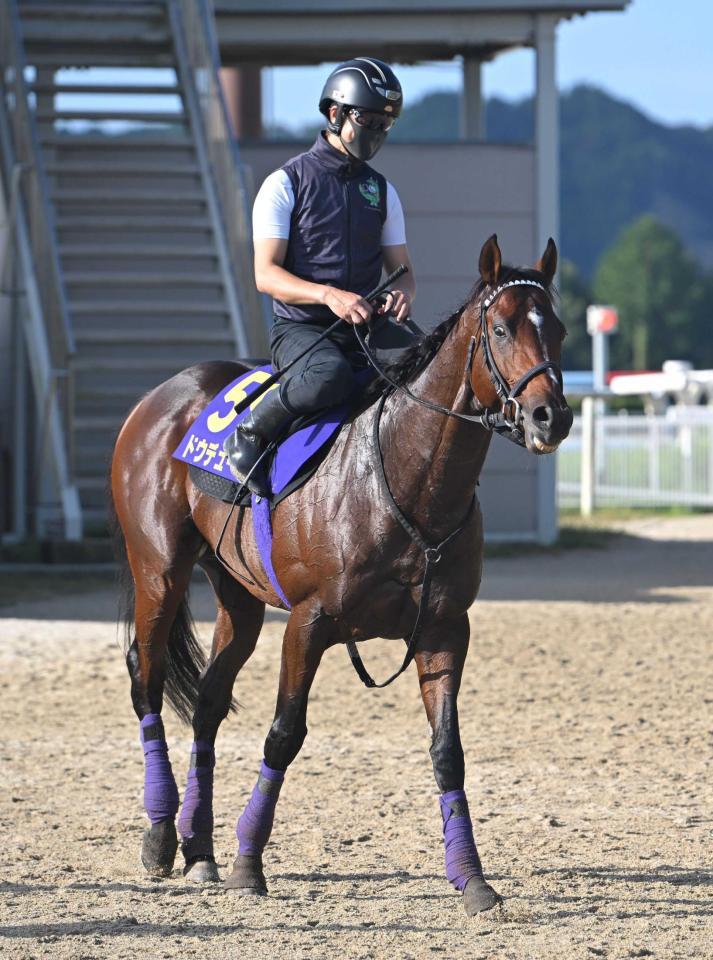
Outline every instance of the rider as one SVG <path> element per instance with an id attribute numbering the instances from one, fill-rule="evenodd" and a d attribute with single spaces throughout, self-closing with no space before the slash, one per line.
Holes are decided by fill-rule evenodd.
<path id="1" fill-rule="evenodd" d="M 392 313 L 399 322 L 407 318 L 416 290 L 406 242 L 404 219 L 400 200 L 393 186 L 367 163 L 379 149 L 402 109 L 402 90 L 390 66 L 373 58 L 359 57 L 339 65 L 326 79 L 318 107 L 328 122 L 310 149 L 290 160 L 266 178 L 256 198 L 253 213 L 256 287 L 274 298 L 274 322 L 271 333 L 271 356 L 274 369 L 284 366 L 311 344 L 337 316 L 347 322 L 294 366 L 278 387 L 268 390 L 226 440 L 225 447 L 232 471 L 242 482 L 269 441 L 279 436 L 291 419 L 344 402 L 355 390 L 355 372 L 363 359 L 349 325 L 368 322 L 374 309 L 362 297 L 378 285 L 383 268 L 388 274 L 403 262 L 409 269 L 378 311 Z M 268 494 L 266 470 L 257 469 L 248 480 L 249 488 L 261 495 Z"/>

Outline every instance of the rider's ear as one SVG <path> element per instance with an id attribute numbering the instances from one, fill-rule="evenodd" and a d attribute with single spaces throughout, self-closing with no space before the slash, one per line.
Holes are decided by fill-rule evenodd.
<path id="1" fill-rule="evenodd" d="M 496 286 L 499 279 L 501 268 L 501 253 L 497 241 L 497 236 L 493 233 L 482 247 L 479 260 L 479 268 L 481 277 L 485 284 L 491 286 Z"/>
<path id="2" fill-rule="evenodd" d="M 545 251 L 536 265 L 536 269 L 544 275 L 546 281 L 546 285 L 549 286 L 554 278 L 557 268 L 558 254 L 556 244 L 550 236 Z"/>

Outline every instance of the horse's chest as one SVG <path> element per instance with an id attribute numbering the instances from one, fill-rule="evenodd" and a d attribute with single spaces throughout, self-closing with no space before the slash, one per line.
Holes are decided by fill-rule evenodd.
<path id="1" fill-rule="evenodd" d="M 335 617 L 340 623 L 346 635 L 356 638 L 380 637 L 387 638 L 406 637 L 413 628 L 421 603 L 425 601 L 426 607 L 423 612 L 431 617 L 451 616 L 465 611 L 476 596 L 479 578 L 474 570 L 465 574 L 451 563 L 431 566 L 427 592 L 424 597 L 425 561 L 420 551 L 412 558 L 398 558 L 386 569 L 366 571 L 349 579 L 341 595 L 329 597 L 335 605 Z"/>

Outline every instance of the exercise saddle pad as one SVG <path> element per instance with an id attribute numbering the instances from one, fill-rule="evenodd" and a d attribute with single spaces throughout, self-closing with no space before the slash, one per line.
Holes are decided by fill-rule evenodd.
<path id="1" fill-rule="evenodd" d="M 191 478 L 201 490 L 221 499 L 232 500 L 238 488 L 223 449 L 224 440 L 248 414 L 250 407 L 237 416 L 235 412 L 235 405 L 251 394 L 272 375 L 271 365 L 265 365 L 240 375 L 211 400 L 191 426 L 172 456 L 189 465 Z M 273 503 L 279 502 L 292 489 L 296 478 L 305 479 L 305 470 L 311 464 L 316 467 L 319 452 L 328 444 L 348 415 L 351 407 L 346 404 L 326 410 L 314 421 L 297 429 L 281 441 L 270 465 L 269 478 Z M 279 389 L 277 384 L 268 389 Z M 264 393 L 255 402 L 260 403 Z"/>

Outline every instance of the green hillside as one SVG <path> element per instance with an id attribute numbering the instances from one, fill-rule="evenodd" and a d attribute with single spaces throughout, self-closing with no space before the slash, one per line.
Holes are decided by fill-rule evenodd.
<path id="1" fill-rule="evenodd" d="M 563 252 L 587 276 L 591 277 L 598 258 L 628 224 L 647 212 L 677 232 L 688 248 L 705 267 L 713 268 L 713 130 L 688 127 L 669 127 L 649 119 L 633 107 L 593 87 L 580 86 L 561 96 L 561 239 Z M 394 140 L 451 140 L 457 137 L 459 102 L 458 93 L 435 92 L 406 109 L 390 136 Z M 486 104 L 486 123 L 488 140 L 504 142 L 532 142 L 533 133 L 532 99 L 510 102 L 494 98 Z"/>

